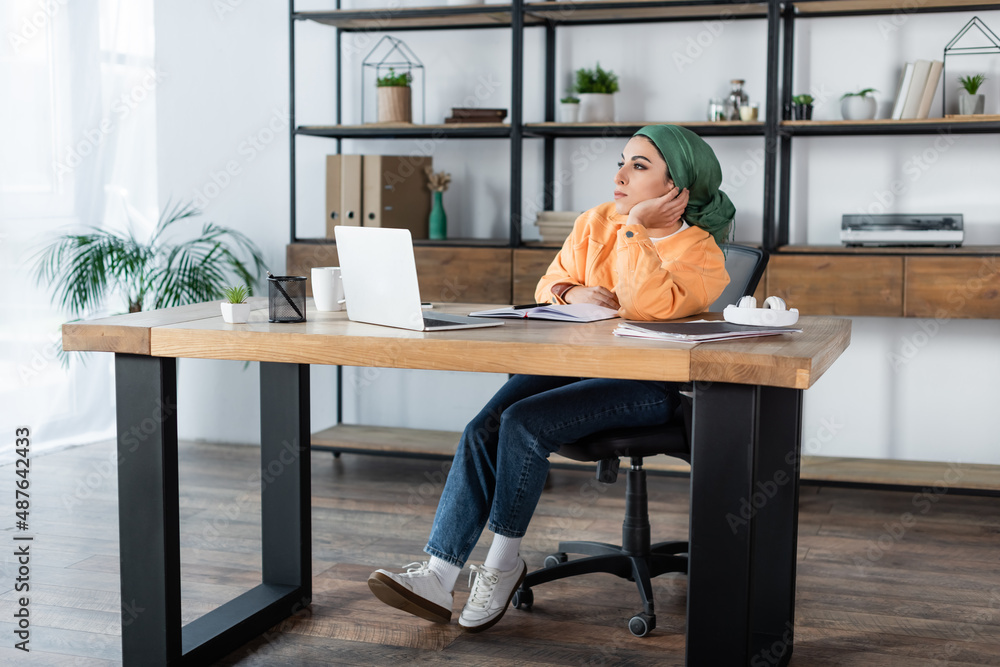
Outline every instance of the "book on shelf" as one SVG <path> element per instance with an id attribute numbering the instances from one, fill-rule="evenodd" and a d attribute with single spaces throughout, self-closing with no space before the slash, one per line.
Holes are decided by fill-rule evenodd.
<path id="1" fill-rule="evenodd" d="M 943 61 L 937 60 L 932 60 L 926 83 L 923 91 L 923 95 L 920 102 L 917 113 L 916 118 L 921 119 L 925 119 L 929 117 L 930 110 L 941 76 L 943 65 Z"/>
<path id="2" fill-rule="evenodd" d="M 735 324 L 727 322 L 711 321 L 701 321 L 688 322 L 645 322 L 625 321 L 619 324 L 613 333 L 618 336 L 663 340 L 687 344 L 754 337 L 778 335 L 788 333 L 799 333 L 801 329 L 786 327 L 773 327 Z"/>
<path id="3" fill-rule="evenodd" d="M 914 63 L 907 62 L 904 66 L 897 89 L 896 98 L 890 118 L 894 120 L 901 119 L 906 96 L 909 89 L 914 69 Z"/>
<path id="4" fill-rule="evenodd" d="M 916 119 L 918 110 L 923 96 L 924 87 L 926 86 L 930 70 L 931 62 L 927 60 L 920 59 L 915 62 L 912 76 L 909 87 L 907 91 L 901 115 L 901 119 Z"/>
<path id="5" fill-rule="evenodd" d="M 539 319 L 576 322 L 590 322 L 609 319 L 618 317 L 618 311 L 593 304 L 578 303 L 576 304 L 533 304 L 522 306 L 514 306 L 470 313 L 471 316 L 484 317 L 516 318 Z"/>

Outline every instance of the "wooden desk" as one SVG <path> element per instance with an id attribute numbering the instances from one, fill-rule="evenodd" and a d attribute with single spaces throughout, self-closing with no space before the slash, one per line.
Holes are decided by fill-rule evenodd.
<path id="1" fill-rule="evenodd" d="M 806 316 L 800 320 L 803 333 L 688 347 L 612 336 L 615 320 L 584 324 L 513 320 L 498 328 L 426 333 L 351 323 L 344 313 L 319 313 L 307 303 L 307 323 L 269 324 L 263 299 L 257 299 L 248 324 L 224 324 L 216 302 L 63 325 L 64 349 L 115 352 L 119 470 L 122 604 L 145 611 L 123 620 L 123 660 L 126 665 L 203 664 L 234 649 L 311 602 L 309 456 L 309 364 L 671 380 L 694 383 L 694 407 L 686 663 L 694 665 L 776 664 L 786 664 L 792 652 L 802 390 L 809 389 L 850 343 L 849 320 Z M 176 404 L 176 357 L 260 361 L 263 584 L 181 628 L 180 611 Z M 436 306 L 443 312 L 466 313 L 489 304 Z"/>

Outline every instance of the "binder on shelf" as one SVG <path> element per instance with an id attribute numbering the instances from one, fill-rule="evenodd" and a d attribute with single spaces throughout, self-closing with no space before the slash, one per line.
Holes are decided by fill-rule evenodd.
<path id="1" fill-rule="evenodd" d="M 927 80 L 918 109 L 916 118 L 921 119 L 925 119 L 929 117 L 930 110 L 942 72 L 943 65 L 943 61 L 935 60 L 931 62 Z"/>
<path id="2" fill-rule="evenodd" d="M 903 109 L 910 86 L 914 69 L 914 63 L 906 63 L 901 74 L 900 80 L 892 113 L 890 117 L 894 120 L 898 120 L 902 118 Z"/>
<path id="3" fill-rule="evenodd" d="M 430 157 L 366 155 L 327 155 L 326 160 L 326 238 L 335 238 L 333 228 L 338 225 L 405 228 L 410 230 L 413 238 L 427 238 L 431 200 L 424 168 L 433 164 Z"/>
<path id="4" fill-rule="evenodd" d="M 361 155 L 326 155 L 326 237 L 332 239 L 334 235 L 333 228 L 338 225 L 361 225 Z"/>
<path id="5" fill-rule="evenodd" d="M 425 167 L 432 166 L 432 159 L 428 157 L 365 155 L 363 159 L 362 226 L 377 227 L 404 228 L 410 230 L 412 238 L 423 239 L 428 237 L 428 222 L 431 205 L 431 198 Z"/>
<path id="6" fill-rule="evenodd" d="M 931 64 L 931 61 L 920 59 L 915 62 L 912 77 L 905 100 L 902 111 L 901 119 L 916 119 L 918 110 L 923 96 L 924 88 L 927 82 Z"/>

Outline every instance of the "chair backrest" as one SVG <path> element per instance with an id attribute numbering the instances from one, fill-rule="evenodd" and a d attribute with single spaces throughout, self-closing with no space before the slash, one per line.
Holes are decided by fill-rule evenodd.
<path id="1" fill-rule="evenodd" d="M 724 244 L 723 249 L 726 254 L 725 266 L 730 278 L 730 282 L 719 297 L 709 308 L 709 312 L 722 312 L 727 305 L 734 304 L 743 296 L 753 294 L 757 287 L 766 267 L 769 257 L 767 252 L 760 248 L 734 244 Z"/>

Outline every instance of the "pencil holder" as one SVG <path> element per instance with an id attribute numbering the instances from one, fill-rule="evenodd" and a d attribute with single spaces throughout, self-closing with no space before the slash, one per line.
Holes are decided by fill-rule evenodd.
<path id="1" fill-rule="evenodd" d="M 269 322 L 286 323 L 304 322 L 306 318 L 306 299 L 305 294 L 306 276 L 269 276 L 268 281 L 268 304 Z"/>

